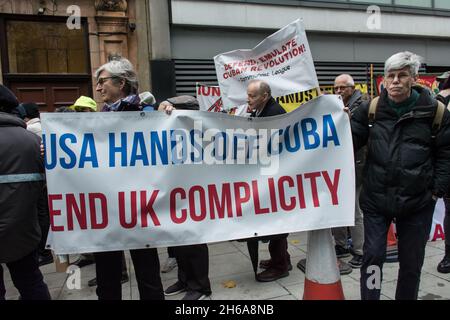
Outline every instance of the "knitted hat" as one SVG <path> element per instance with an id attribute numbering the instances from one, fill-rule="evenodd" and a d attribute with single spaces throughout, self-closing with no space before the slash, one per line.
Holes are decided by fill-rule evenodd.
<path id="1" fill-rule="evenodd" d="M 80 96 L 76 101 L 70 108 L 74 109 L 75 110 L 82 108 L 87 108 L 85 107 L 92 109 L 93 111 L 97 111 L 97 105 L 95 101 L 92 98 L 84 96 Z"/>
<path id="2" fill-rule="evenodd" d="M 19 103 L 15 95 L 6 87 L 0 84 L 0 111 L 7 112 L 9 113 L 18 106 Z"/>
<path id="3" fill-rule="evenodd" d="M 40 114 L 39 111 L 39 107 L 34 103 L 22 103 L 18 106 L 23 108 L 25 111 L 25 117 L 30 118 L 28 119 L 39 118 Z"/>
<path id="4" fill-rule="evenodd" d="M 139 94 L 140 101 L 141 99 L 141 104 L 143 104 L 152 105 L 156 103 L 156 100 L 152 93 L 146 91 Z"/>

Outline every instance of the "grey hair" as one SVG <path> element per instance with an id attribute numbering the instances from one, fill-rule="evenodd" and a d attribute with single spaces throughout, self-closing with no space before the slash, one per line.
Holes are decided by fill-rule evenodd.
<path id="1" fill-rule="evenodd" d="M 386 76 L 389 71 L 398 70 L 408 67 L 412 76 L 416 76 L 417 75 L 423 59 L 422 57 L 413 53 L 408 51 L 403 51 L 405 52 L 400 52 L 393 55 L 386 60 L 384 70 Z"/>
<path id="2" fill-rule="evenodd" d="M 335 81 L 339 79 L 340 78 L 344 78 L 346 82 L 347 85 L 351 86 L 355 86 L 354 80 L 352 76 L 348 74 L 342 74 L 338 75 L 335 79 Z"/>
<path id="3" fill-rule="evenodd" d="M 112 60 L 104 64 L 98 68 L 95 74 L 97 81 L 100 75 L 104 71 L 108 72 L 112 76 L 112 81 L 116 84 L 120 83 L 121 80 L 125 80 L 124 92 L 128 95 L 133 94 L 137 94 L 139 85 L 138 84 L 137 74 L 136 73 L 131 62 L 127 59 L 119 57 Z"/>
<path id="4" fill-rule="evenodd" d="M 249 81 L 248 85 L 253 84 L 253 83 L 258 84 L 259 89 L 259 93 L 264 94 L 264 93 L 268 93 L 269 96 L 271 96 L 271 89 L 268 83 L 262 80 L 259 80 L 255 79 L 250 81 Z"/>

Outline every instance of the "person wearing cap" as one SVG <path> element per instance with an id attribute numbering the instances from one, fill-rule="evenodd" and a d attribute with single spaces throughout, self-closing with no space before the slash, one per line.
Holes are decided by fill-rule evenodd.
<path id="1" fill-rule="evenodd" d="M 436 81 L 439 83 L 438 88 L 439 90 L 443 90 L 444 83 L 450 76 L 450 71 L 447 71 L 436 77 Z"/>
<path id="2" fill-rule="evenodd" d="M 150 91 L 146 91 L 139 94 L 140 102 L 141 106 L 143 111 L 154 111 L 155 109 L 156 100 L 152 93 L 148 92 Z"/>
<path id="3" fill-rule="evenodd" d="M 32 132 L 26 130 L 26 124 L 23 120 L 12 114 L 18 103 L 17 99 L 11 91 L 0 84 L 0 153 L 1 157 L 0 166 L 0 300 L 4 300 L 6 292 L 3 277 L 3 269 L 1 264 L 5 262 L 13 282 L 20 294 L 22 300 L 50 300 L 51 298 L 48 288 L 39 269 L 37 248 L 41 239 L 41 232 L 38 221 L 38 200 L 41 195 L 44 183 L 44 163 L 40 153 L 40 138 Z"/>
<path id="4" fill-rule="evenodd" d="M 27 129 L 42 138 L 42 129 L 41 125 L 39 107 L 34 103 L 29 102 L 31 103 L 21 103 L 17 108 L 19 111 L 21 118 L 25 121 L 27 125 Z"/>
<path id="5" fill-rule="evenodd" d="M 77 112 L 96 112 L 97 110 L 97 105 L 95 101 L 91 98 L 86 96 L 80 96 L 76 101 L 70 108 L 71 108 Z"/>

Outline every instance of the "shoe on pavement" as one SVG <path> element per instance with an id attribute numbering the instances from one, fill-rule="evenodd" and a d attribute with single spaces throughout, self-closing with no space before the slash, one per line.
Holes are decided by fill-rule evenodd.
<path id="1" fill-rule="evenodd" d="M 166 261 L 162 267 L 161 268 L 161 272 L 163 273 L 167 273 L 171 271 L 176 267 L 177 267 L 177 263 L 176 258 L 174 258 L 168 257 Z"/>
<path id="2" fill-rule="evenodd" d="M 129 281 L 129 278 L 128 273 L 122 273 L 121 284 L 123 284 Z M 91 287 L 97 286 L 97 279 L 96 277 L 88 281 L 88 286 Z"/>
<path id="3" fill-rule="evenodd" d="M 281 278 L 286 277 L 289 275 L 289 271 L 284 271 L 284 272 L 277 269 L 271 268 L 269 268 L 264 271 L 256 275 L 256 280 L 260 282 L 268 282 L 275 281 Z"/>
<path id="4" fill-rule="evenodd" d="M 189 290 L 181 300 L 204 300 L 207 296 L 207 295 L 198 291 Z"/>
<path id="5" fill-rule="evenodd" d="M 338 258 L 337 262 L 339 269 L 340 275 L 346 275 L 351 273 L 353 269 L 352 268 L 349 264 L 339 259 Z"/>
<path id="6" fill-rule="evenodd" d="M 350 253 L 349 249 L 343 247 L 339 245 L 335 245 L 336 257 L 339 258 L 343 258 L 350 257 L 351 253 Z"/>
<path id="7" fill-rule="evenodd" d="M 363 261 L 363 256 L 361 255 L 354 254 L 353 257 L 348 263 L 351 267 L 356 269 L 361 268 Z"/>
<path id="8" fill-rule="evenodd" d="M 88 286 L 91 287 L 97 286 L 97 281 L 96 277 L 88 281 Z"/>
<path id="9" fill-rule="evenodd" d="M 301 270 L 304 273 L 306 273 L 306 259 L 301 259 L 297 264 L 297 268 Z"/>
<path id="10" fill-rule="evenodd" d="M 44 254 L 39 254 L 38 258 L 39 266 L 47 265 L 48 264 L 53 263 L 54 259 L 52 254 L 50 253 L 52 252 L 47 253 L 47 252 Z"/>
<path id="11" fill-rule="evenodd" d="M 121 282 L 121 284 L 123 284 L 129 281 L 129 277 L 128 273 L 122 273 Z"/>
<path id="12" fill-rule="evenodd" d="M 187 289 L 185 285 L 179 281 L 176 282 L 176 283 L 168 287 L 164 292 L 164 293 L 166 296 L 170 296 L 178 294 L 186 291 Z"/>
<path id="13" fill-rule="evenodd" d="M 450 255 L 446 255 L 443 259 L 438 265 L 437 267 L 437 271 L 441 273 L 450 273 Z"/>
<path id="14" fill-rule="evenodd" d="M 267 269 L 271 267 L 271 259 L 266 259 L 268 260 L 261 260 L 259 264 L 259 267 L 262 269 Z M 289 261 L 288 266 L 288 271 L 291 271 L 292 269 L 292 265 Z"/>
<path id="15" fill-rule="evenodd" d="M 75 265 L 81 268 L 85 266 L 90 265 L 95 263 L 95 261 L 90 259 L 86 259 L 81 257 L 75 261 L 72 265 Z"/>
<path id="16" fill-rule="evenodd" d="M 337 262 L 339 270 L 340 275 L 344 275 L 349 274 L 352 272 L 352 267 L 347 263 L 338 259 Z M 306 259 L 301 259 L 297 264 L 297 268 L 299 268 L 302 272 L 306 273 Z"/>

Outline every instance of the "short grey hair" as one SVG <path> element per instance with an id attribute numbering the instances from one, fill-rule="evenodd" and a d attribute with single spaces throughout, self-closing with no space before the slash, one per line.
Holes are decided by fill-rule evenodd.
<path id="1" fill-rule="evenodd" d="M 408 51 L 403 51 L 405 52 L 400 52 L 393 55 L 386 60 L 384 70 L 386 76 L 389 71 L 395 70 L 399 70 L 408 67 L 412 76 L 416 76 L 417 75 L 423 59 L 422 57 L 413 53 Z"/>
<path id="2" fill-rule="evenodd" d="M 268 83 L 262 80 L 259 80 L 256 79 L 249 81 L 248 85 L 253 84 L 258 84 L 259 92 L 259 93 L 264 94 L 264 93 L 268 93 L 269 96 L 271 96 L 271 89 Z"/>
<path id="3" fill-rule="evenodd" d="M 347 85 L 351 86 L 355 86 L 354 80 L 352 76 L 348 74 L 342 74 L 338 75 L 335 79 L 335 81 L 339 79 L 343 79 L 345 80 Z"/>
<path id="4" fill-rule="evenodd" d="M 124 89 L 126 95 L 134 94 L 138 94 L 138 82 L 137 75 L 131 62 L 127 59 L 119 57 L 112 60 L 104 64 L 98 68 L 95 74 L 97 81 L 100 75 L 104 71 L 108 72 L 111 76 L 114 83 L 118 84 L 121 80 L 125 80 L 125 84 Z"/>

